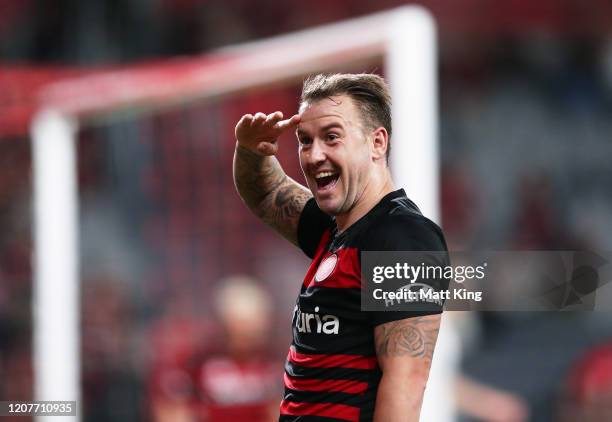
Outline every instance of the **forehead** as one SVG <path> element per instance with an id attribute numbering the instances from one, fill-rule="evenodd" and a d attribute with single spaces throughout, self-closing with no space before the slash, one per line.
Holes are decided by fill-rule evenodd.
<path id="1" fill-rule="evenodd" d="M 301 117 L 299 128 L 305 129 L 314 127 L 333 121 L 337 121 L 345 125 L 357 125 L 359 122 L 359 111 L 351 98 L 345 95 L 339 95 L 326 98 L 310 103 L 303 103 L 300 107 L 299 113 Z"/>

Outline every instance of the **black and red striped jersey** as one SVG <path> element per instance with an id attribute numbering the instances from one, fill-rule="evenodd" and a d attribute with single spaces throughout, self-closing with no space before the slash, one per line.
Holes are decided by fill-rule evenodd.
<path id="1" fill-rule="evenodd" d="M 442 312 L 441 307 L 427 312 L 421 311 L 368 312 L 361 311 L 361 251 L 447 251 L 443 233 L 438 226 L 423 216 L 415 204 L 407 198 L 405 192 L 401 189 L 387 195 L 365 215 L 343 232 L 338 233 L 334 219 L 321 211 L 313 198 L 309 200 L 301 214 L 298 229 L 298 242 L 304 253 L 313 259 L 300 290 L 293 314 L 293 339 L 286 361 L 284 379 L 285 390 L 280 409 L 280 421 L 328 421 L 370 421 L 373 417 L 377 389 L 382 374 L 377 362 L 374 340 L 374 329 L 376 325 L 404 318 Z"/>

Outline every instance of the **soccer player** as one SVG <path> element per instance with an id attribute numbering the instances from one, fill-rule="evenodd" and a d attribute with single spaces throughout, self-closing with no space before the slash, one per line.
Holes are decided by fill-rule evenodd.
<path id="1" fill-rule="evenodd" d="M 256 215 L 313 259 L 302 284 L 293 315 L 293 339 L 286 362 L 284 379 L 285 391 L 280 408 L 280 421 L 342 421 L 413 422 L 418 420 L 440 322 L 441 308 L 428 311 L 364 312 L 360 309 L 361 280 L 360 251 L 446 251 L 446 245 L 441 229 L 421 214 L 416 205 L 407 198 L 403 189 L 395 189 L 388 166 L 391 131 L 390 97 L 387 85 L 381 77 L 371 74 L 315 75 L 304 82 L 298 113 L 285 120 L 282 113 L 244 115 L 237 124 L 235 131 L 237 141 L 233 168 L 236 187 L 242 199 Z M 299 143 L 299 160 L 308 188 L 287 177 L 275 156 L 279 147 L 277 140 L 280 134 L 294 129 Z"/>

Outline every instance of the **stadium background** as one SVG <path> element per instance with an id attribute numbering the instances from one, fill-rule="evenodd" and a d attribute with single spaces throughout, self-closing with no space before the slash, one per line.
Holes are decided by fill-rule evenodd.
<path id="1" fill-rule="evenodd" d="M 307 261 L 248 213 L 234 191 L 230 168 L 235 120 L 245 112 L 295 109 L 299 85 L 268 88 L 222 99 L 186 105 L 144 118 L 128 117 L 118 122 L 87 127 L 79 134 L 78 150 L 80 196 L 84 421 L 163 420 L 159 407 L 176 402 L 203 413 L 213 400 L 197 388 L 202 364 L 228 351 L 213 299 L 224 277 L 245 273 L 259 280 L 272 301 L 264 359 L 279 376 L 289 340 L 289 315 Z M 612 7 L 608 1 L 431 1 L 423 1 L 436 18 L 439 32 L 439 65 L 442 223 L 452 249 L 577 249 L 612 250 L 612 142 Z M 27 130 L 41 88 L 54 81 L 135 65 L 151 66 L 173 57 L 204 54 L 213 48 L 358 16 L 406 3 L 398 1 L 314 1 L 310 2 L 158 0 L 154 1 L 24 0 L 0 2 L 0 400 L 26 400 L 32 398 L 31 329 L 31 153 Z M 465 349 L 461 373 L 496 390 L 480 390 L 464 383 L 456 400 L 470 410 L 485 398 L 499 398 L 498 409 L 529 407 L 532 421 L 561 420 L 572 412 L 581 380 L 589 370 L 577 364 L 584 352 L 612 336 L 604 315 L 529 315 L 487 314 L 460 317 Z M 281 159 L 289 174 L 301 180 L 292 138 L 283 139 Z M 384 71 L 380 63 L 354 69 Z M 526 420 L 500 417 L 481 409 L 492 420 Z M 273 401 L 277 402 L 278 386 L 271 386 Z M 610 395 L 610 383 L 599 381 Z"/>

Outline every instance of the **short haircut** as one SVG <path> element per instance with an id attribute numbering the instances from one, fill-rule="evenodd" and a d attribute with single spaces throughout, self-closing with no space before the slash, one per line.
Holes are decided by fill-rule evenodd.
<path id="1" fill-rule="evenodd" d="M 364 73 L 358 74 L 337 74 L 319 74 L 308 77 L 304 82 L 300 100 L 300 106 L 305 103 L 311 103 L 337 95 L 346 95 L 350 97 L 361 112 L 363 124 L 369 129 L 373 130 L 381 126 L 385 128 L 389 136 L 389 142 L 386 154 L 387 162 L 390 151 L 390 140 L 392 132 L 391 107 L 391 98 L 388 85 L 380 75 Z"/>

